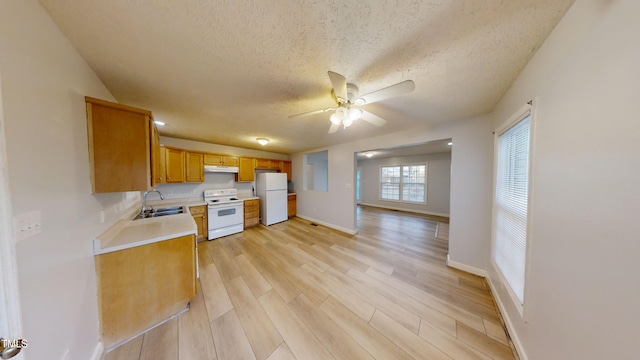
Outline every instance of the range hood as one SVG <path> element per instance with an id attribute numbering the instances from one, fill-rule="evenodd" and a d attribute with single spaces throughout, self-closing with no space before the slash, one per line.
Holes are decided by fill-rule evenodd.
<path id="1" fill-rule="evenodd" d="M 205 165 L 204 168 L 204 172 L 207 173 L 238 173 L 239 169 L 240 168 L 232 166 L 212 165 Z"/>

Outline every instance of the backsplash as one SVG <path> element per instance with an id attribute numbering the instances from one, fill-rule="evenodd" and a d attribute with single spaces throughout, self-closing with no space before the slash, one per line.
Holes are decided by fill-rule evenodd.
<path id="1" fill-rule="evenodd" d="M 190 183 L 168 184 L 159 184 L 156 188 L 164 195 L 165 199 L 176 199 L 187 198 L 202 197 L 205 190 L 234 188 L 238 189 L 238 196 L 252 196 L 254 183 L 235 182 L 235 174 L 223 173 L 205 173 L 205 183 Z M 149 200 L 158 200 L 158 194 L 149 194 Z"/>

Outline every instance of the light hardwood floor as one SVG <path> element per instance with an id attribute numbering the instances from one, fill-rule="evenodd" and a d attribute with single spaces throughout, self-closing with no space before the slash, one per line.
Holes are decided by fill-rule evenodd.
<path id="1" fill-rule="evenodd" d="M 443 238 L 443 228 L 448 232 L 447 219 L 365 207 L 357 207 L 359 234 L 352 236 L 297 218 L 267 227 L 262 226 L 220 239 L 199 243 L 200 288 L 188 312 L 127 343 L 104 356 L 105 360 L 165 359 L 169 360 L 230 359 L 350 359 L 515 359 L 485 279 L 445 266 L 448 243 Z M 439 238 L 435 238 L 438 221 L 442 224 Z"/>

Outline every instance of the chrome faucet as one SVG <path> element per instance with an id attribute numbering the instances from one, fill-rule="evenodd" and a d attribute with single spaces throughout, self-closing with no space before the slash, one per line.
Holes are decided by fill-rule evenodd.
<path id="1" fill-rule="evenodd" d="M 155 192 L 159 194 L 161 200 L 163 200 L 165 199 L 162 193 L 156 189 L 151 189 L 153 190 L 145 191 L 143 194 L 143 203 L 141 211 L 141 217 L 145 218 L 145 214 L 147 210 L 146 202 L 147 196 L 147 194 L 151 192 Z"/>

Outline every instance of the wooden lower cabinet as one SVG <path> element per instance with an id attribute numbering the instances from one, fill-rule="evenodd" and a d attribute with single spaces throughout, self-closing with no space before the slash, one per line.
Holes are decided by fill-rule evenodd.
<path id="1" fill-rule="evenodd" d="M 176 314 L 186 309 L 188 304 L 196 293 L 196 245 L 194 234 L 95 256 L 96 266 L 102 342 L 108 350 Z"/>
<path id="2" fill-rule="evenodd" d="M 297 210 L 297 195 L 295 194 L 291 194 L 293 195 L 288 195 L 288 216 L 289 218 L 295 216 L 296 216 Z"/>
<path id="3" fill-rule="evenodd" d="M 251 200 L 244 200 L 244 229 L 248 228 L 253 227 L 258 225 L 259 221 L 259 199 L 255 199 Z"/>
<path id="4" fill-rule="evenodd" d="M 207 205 L 202 205 L 200 206 L 193 206 L 189 208 L 190 212 L 196 223 L 198 230 L 197 240 L 199 241 L 207 239 L 208 235 Z"/>

